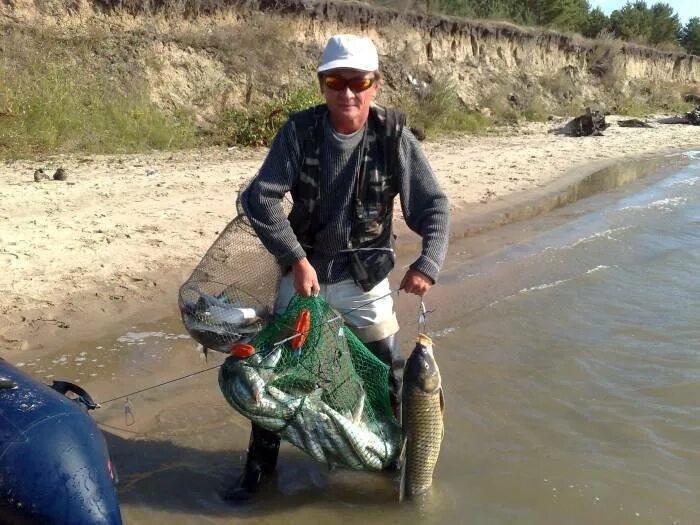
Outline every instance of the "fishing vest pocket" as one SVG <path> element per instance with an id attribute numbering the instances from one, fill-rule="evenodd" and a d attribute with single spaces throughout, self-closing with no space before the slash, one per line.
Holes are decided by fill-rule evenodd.
<path id="1" fill-rule="evenodd" d="M 377 169 L 371 171 L 367 181 L 367 185 L 365 189 L 365 198 L 367 202 L 372 203 L 376 206 L 381 206 L 386 207 L 387 204 L 393 200 L 395 194 L 393 180 L 388 170 L 384 176 Z"/>
<path id="2" fill-rule="evenodd" d="M 378 212 L 371 218 L 367 218 L 360 220 L 357 218 L 352 227 L 351 232 L 352 246 L 356 248 L 377 246 L 384 247 L 383 245 L 376 243 L 377 239 L 383 238 L 387 226 L 385 221 L 383 215 Z"/>
<path id="3" fill-rule="evenodd" d="M 351 251 L 350 260 L 350 271 L 356 284 L 362 288 L 365 292 L 369 291 L 386 277 L 393 268 L 395 263 L 395 255 L 393 249 L 389 248 L 368 248 Z"/>

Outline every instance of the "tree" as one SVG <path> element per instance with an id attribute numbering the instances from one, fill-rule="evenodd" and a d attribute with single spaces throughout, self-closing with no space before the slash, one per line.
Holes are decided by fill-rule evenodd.
<path id="1" fill-rule="evenodd" d="M 651 29 L 652 21 L 651 12 L 648 8 L 645 1 L 636 1 L 633 3 L 628 3 L 619 10 L 613 11 L 610 16 L 611 28 L 617 37 L 630 41 L 648 42 L 651 34 Z"/>
<path id="2" fill-rule="evenodd" d="M 650 11 L 652 23 L 649 42 L 653 44 L 658 44 L 668 42 L 672 42 L 677 43 L 681 27 L 678 15 L 674 11 L 672 7 L 668 4 L 662 3 L 657 3 L 652 6 Z"/>
<path id="3" fill-rule="evenodd" d="M 595 8 L 589 13 L 583 29 L 583 35 L 590 38 L 596 38 L 604 29 L 608 29 L 610 25 L 610 20 L 600 8 Z"/>
<path id="4" fill-rule="evenodd" d="M 681 43 L 688 53 L 700 56 L 700 18 L 696 17 L 692 17 L 681 31 L 680 38 Z"/>
<path id="5" fill-rule="evenodd" d="M 551 26 L 559 29 L 571 31 L 583 31 L 587 19 L 590 6 L 587 0 L 549 0 L 540 3 L 541 7 L 540 15 L 542 24 Z"/>
<path id="6" fill-rule="evenodd" d="M 441 0 L 441 10 L 447 14 L 462 16 L 470 18 L 507 20 L 522 24 L 531 24 L 536 22 L 526 2 L 521 2 L 517 0 Z"/>

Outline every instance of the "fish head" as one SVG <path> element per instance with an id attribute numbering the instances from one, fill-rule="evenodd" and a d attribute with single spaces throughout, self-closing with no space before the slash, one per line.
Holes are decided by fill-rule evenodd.
<path id="1" fill-rule="evenodd" d="M 441 375 L 436 361 L 434 356 L 432 342 L 418 340 L 406 364 L 404 375 L 404 382 L 415 385 L 421 390 L 429 393 L 437 391 L 441 386 Z"/>

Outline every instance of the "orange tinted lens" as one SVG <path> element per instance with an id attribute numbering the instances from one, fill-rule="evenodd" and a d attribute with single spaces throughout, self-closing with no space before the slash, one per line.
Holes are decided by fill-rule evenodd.
<path id="1" fill-rule="evenodd" d="M 332 75 L 326 75 L 324 78 L 324 84 L 330 89 L 336 91 L 342 91 L 348 86 L 355 93 L 363 91 L 369 88 L 374 82 L 374 78 L 366 78 L 358 77 L 347 80 L 340 76 Z"/>
<path id="2" fill-rule="evenodd" d="M 350 80 L 349 79 L 348 84 L 351 90 L 355 93 L 363 91 L 369 88 L 373 84 L 374 78 L 354 78 Z"/>
<path id="3" fill-rule="evenodd" d="M 333 90 L 338 91 L 345 89 L 346 81 L 342 77 L 333 75 L 325 75 L 324 78 L 324 84 L 329 88 Z"/>

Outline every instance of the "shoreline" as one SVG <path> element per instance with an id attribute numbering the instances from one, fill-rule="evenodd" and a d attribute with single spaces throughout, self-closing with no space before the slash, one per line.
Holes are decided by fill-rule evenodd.
<path id="1" fill-rule="evenodd" d="M 133 324 L 160 319 L 172 312 L 177 315 L 177 290 L 222 229 L 235 214 L 234 203 L 238 188 L 255 172 L 266 151 L 233 149 L 95 157 L 55 157 L 6 163 L 0 178 L 0 217 L 9 229 L 1 234 L 0 255 L 6 269 L 0 287 L 11 291 L 0 299 L 0 356 L 11 360 L 28 352 L 46 353 Z M 552 135 L 549 128 L 558 123 L 529 123 L 516 131 L 496 136 L 458 138 L 424 144 L 426 154 L 452 204 L 451 240 L 473 236 L 515 221 L 527 219 L 606 188 L 594 175 L 621 166 L 613 176 L 615 186 L 634 179 L 623 166 L 699 147 L 700 139 L 694 126 L 661 126 L 652 129 L 608 128 L 605 136 L 575 138 Z M 69 173 L 68 181 L 31 182 L 32 166 L 65 167 Z M 400 258 L 408 262 L 407 251 L 413 255 L 419 238 L 397 223 L 400 240 Z M 461 255 L 452 253 L 447 256 L 453 260 Z M 401 259 L 394 274 L 401 273 Z M 618 155 L 624 144 L 626 155 Z"/>

